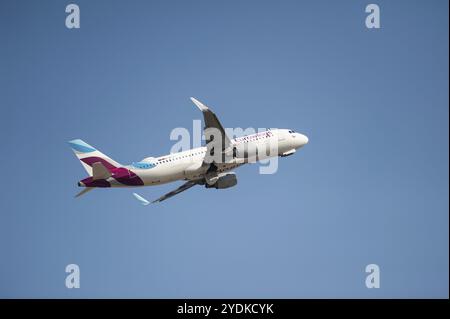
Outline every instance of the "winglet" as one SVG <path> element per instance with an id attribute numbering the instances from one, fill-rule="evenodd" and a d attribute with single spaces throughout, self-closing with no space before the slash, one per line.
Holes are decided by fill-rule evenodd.
<path id="1" fill-rule="evenodd" d="M 138 194 L 137 193 L 133 193 L 133 196 L 140 202 L 141 202 L 142 205 L 146 206 L 150 204 L 149 201 L 148 201 L 144 198 Z"/>
<path id="2" fill-rule="evenodd" d="M 204 111 L 208 111 L 209 109 L 209 108 L 193 97 L 190 97 L 191 101 L 203 112 Z"/>

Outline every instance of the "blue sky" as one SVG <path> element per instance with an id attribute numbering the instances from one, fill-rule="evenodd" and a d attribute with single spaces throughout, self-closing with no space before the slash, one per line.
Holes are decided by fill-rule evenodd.
<path id="1" fill-rule="evenodd" d="M 47 297 L 68 298 L 93 297 L 184 298 L 219 297 L 330 298 L 431 297 L 448 298 L 449 121 L 448 1 L 376 1 L 381 9 L 381 30 L 369 30 L 364 26 L 366 1 L 189 1 L 75 1 L 81 8 L 81 29 L 69 30 L 65 26 L 65 1 L 1 1 L 0 6 L 0 88 L 2 151 L 2 174 L 0 210 L 0 297 Z M 276 175 L 259 175 L 257 165 L 238 168 L 238 186 L 220 191 L 196 187 L 163 203 L 142 207 L 132 196 L 133 189 L 96 190 L 76 200 L 77 182 L 86 174 L 65 142 L 79 137 L 123 164 L 167 153 L 173 143 L 168 136 L 174 127 L 192 128 L 192 119 L 202 119 L 199 110 L 188 100 L 193 95 L 213 108 L 225 127 L 289 127 L 307 135 L 311 142 L 294 156 L 282 159 Z M 373 263 L 381 266 L 381 289 L 367 289 L 365 285 L 365 265 Z M 65 266 L 76 262 L 81 269 L 81 289 L 65 288 Z M 146 198 L 154 199 L 180 185 L 176 183 L 136 190 Z"/>

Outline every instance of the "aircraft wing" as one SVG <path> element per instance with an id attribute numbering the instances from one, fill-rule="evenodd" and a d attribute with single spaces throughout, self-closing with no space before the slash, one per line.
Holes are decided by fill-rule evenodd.
<path id="1" fill-rule="evenodd" d="M 210 141 L 211 136 L 208 133 L 208 129 L 214 128 L 219 131 L 222 138 L 222 152 L 230 148 L 232 144 L 231 141 L 226 134 L 224 129 L 214 112 L 205 105 L 199 101 L 192 97 L 191 96 L 191 100 L 202 112 L 204 117 L 205 127 L 204 127 L 206 143 L 208 144 L 211 140 Z"/>
<path id="2" fill-rule="evenodd" d="M 199 183 L 195 181 L 188 181 L 176 189 L 168 193 L 153 201 L 151 202 L 153 203 L 160 202 L 169 198 L 188 189 L 197 184 Z"/>

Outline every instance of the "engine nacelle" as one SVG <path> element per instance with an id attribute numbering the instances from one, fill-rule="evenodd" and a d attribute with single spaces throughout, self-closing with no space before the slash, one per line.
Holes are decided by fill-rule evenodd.
<path id="1" fill-rule="evenodd" d="M 237 179 L 236 174 L 232 173 L 221 173 L 223 174 L 219 174 L 219 176 L 217 180 L 214 184 L 210 185 L 209 186 L 206 182 L 205 186 L 206 188 L 210 188 L 223 189 L 232 187 L 236 185 L 237 183 Z"/>

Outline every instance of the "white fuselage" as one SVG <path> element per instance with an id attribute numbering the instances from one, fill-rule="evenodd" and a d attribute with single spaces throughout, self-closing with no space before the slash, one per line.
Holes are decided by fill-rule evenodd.
<path id="1" fill-rule="evenodd" d="M 172 182 L 178 180 L 194 180 L 198 178 L 202 178 L 206 173 L 208 166 L 203 164 L 207 149 L 207 147 L 196 148 L 155 158 L 151 157 L 146 158 L 139 162 L 125 167 L 141 178 L 144 184 L 143 186 L 155 185 Z M 308 142 L 308 138 L 301 134 L 285 129 L 276 129 L 232 139 L 232 142 L 238 153 L 246 155 L 232 158 L 228 161 L 218 166 L 217 172 L 223 172 L 231 170 L 246 163 L 252 162 L 276 156 L 286 156 L 294 153 L 296 149 L 300 148 Z M 257 149 L 264 149 L 264 152 L 258 152 L 256 156 L 250 152 L 245 154 L 246 149 Z M 111 186 L 117 187 L 126 185 L 115 182 L 111 179 Z"/>

